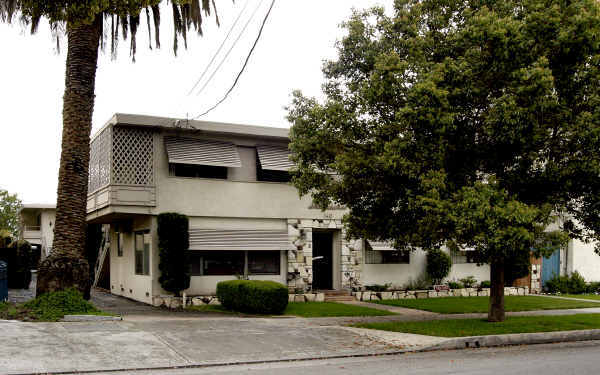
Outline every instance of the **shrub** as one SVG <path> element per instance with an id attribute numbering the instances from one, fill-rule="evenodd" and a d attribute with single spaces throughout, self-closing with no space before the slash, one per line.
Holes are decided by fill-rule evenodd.
<path id="1" fill-rule="evenodd" d="M 460 289 L 464 287 L 460 282 L 452 281 L 448 281 L 447 284 L 450 289 Z"/>
<path id="2" fill-rule="evenodd" d="M 443 279 L 448 276 L 452 264 L 450 256 L 444 252 L 439 249 L 433 249 L 428 251 L 427 256 L 427 262 L 426 271 L 429 276 L 434 284 L 440 284 Z"/>
<path id="3" fill-rule="evenodd" d="M 491 281 L 487 280 L 483 281 L 481 281 L 479 287 L 482 288 L 491 288 Z"/>
<path id="4" fill-rule="evenodd" d="M 365 289 L 368 291 L 381 292 L 388 290 L 391 285 L 392 284 L 387 283 L 385 284 L 379 284 L 365 285 Z"/>
<path id="5" fill-rule="evenodd" d="M 600 282 L 589 282 L 586 286 L 586 288 L 585 293 L 594 294 L 600 292 Z"/>
<path id="6" fill-rule="evenodd" d="M 552 278 L 546 281 L 544 285 L 544 289 L 550 293 L 573 294 L 581 294 L 586 292 L 590 288 L 586 284 L 584 279 L 576 270 L 569 276 L 558 276 L 556 275 Z"/>
<path id="7" fill-rule="evenodd" d="M 528 252 L 520 252 L 514 255 L 516 256 L 510 258 L 506 260 L 505 267 L 505 286 L 512 286 L 517 279 L 527 276 L 530 272 L 531 268 L 531 254 Z"/>
<path id="8" fill-rule="evenodd" d="M 0 260 L 7 262 L 8 272 L 8 287 L 12 289 L 27 289 L 31 281 L 31 269 L 35 267 L 33 260 L 34 256 L 33 251 L 30 245 L 27 241 L 15 241 L 10 244 L 8 248 L 2 249 L 2 253 L 0 255 Z"/>
<path id="9" fill-rule="evenodd" d="M 231 280 L 217 283 L 217 296 L 222 305 L 227 309 L 240 312 L 266 314 L 282 314 L 287 306 L 288 302 L 288 291 L 287 287 L 279 283 L 272 281 L 246 280 Z"/>
<path id="10" fill-rule="evenodd" d="M 431 286 L 431 282 L 427 276 L 428 275 L 423 275 L 413 280 L 411 277 L 408 282 L 402 287 L 402 289 L 411 291 L 414 290 L 426 290 L 430 288 Z"/>
<path id="11" fill-rule="evenodd" d="M 176 213 L 163 213 L 158 215 L 157 222 L 158 226 L 157 231 L 160 262 L 159 263 L 159 269 L 161 273 L 159 281 L 163 289 L 178 295 L 183 290 L 189 288 L 190 282 L 190 277 L 188 256 L 189 240 L 189 222 L 187 216 Z"/>
<path id="12" fill-rule="evenodd" d="M 460 279 L 460 281 L 464 286 L 466 288 L 470 288 L 474 287 L 477 281 L 474 276 L 468 276 L 465 278 Z"/>
<path id="13" fill-rule="evenodd" d="M 62 291 L 52 292 L 43 294 L 23 305 L 25 309 L 29 310 L 29 315 L 37 320 L 50 321 L 56 321 L 62 318 L 66 315 L 73 314 L 80 314 L 101 313 L 91 303 L 85 300 L 80 292 L 73 288 Z"/>

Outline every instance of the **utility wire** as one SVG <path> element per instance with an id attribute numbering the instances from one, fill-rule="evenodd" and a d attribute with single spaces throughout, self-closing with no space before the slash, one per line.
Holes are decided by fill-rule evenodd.
<path id="1" fill-rule="evenodd" d="M 222 102 L 226 100 L 230 93 L 232 92 L 244 71 L 261 36 L 265 25 L 268 19 L 272 9 L 275 3 L 275 0 L 272 0 L 271 4 L 263 20 L 256 39 L 253 45 L 248 54 L 244 63 L 233 84 L 226 93 L 223 98 L 210 108 L 204 112 L 193 118 L 194 120 L 199 118 L 207 114 L 219 106 Z"/>
<path id="2" fill-rule="evenodd" d="M 201 75 L 190 90 L 187 95 L 188 96 L 193 92 L 206 74 L 225 44 L 233 30 L 237 24 L 241 17 L 247 7 L 249 0 L 247 0 L 244 6 L 239 13 L 237 17 L 231 26 L 228 32 L 220 45 L 210 61 Z"/>
<path id="3" fill-rule="evenodd" d="M 236 39 L 216 68 L 204 84 L 198 91 L 195 96 L 199 96 L 204 90 L 212 80 L 223 64 L 227 59 L 229 55 L 235 47 L 243 35 L 246 29 L 254 17 L 264 0 L 260 0 L 257 6 L 238 35 Z"/>

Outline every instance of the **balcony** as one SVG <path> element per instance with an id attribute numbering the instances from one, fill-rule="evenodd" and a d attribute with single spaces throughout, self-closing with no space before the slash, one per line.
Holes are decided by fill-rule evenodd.
<path id="1" fill-rule="evenodd" d="M 35 241 L 39 241 L 42 237 L 41 227 L 39 226 L 30 226 L 26 225 L 23 229 L 23 235 L 24 239 L 30 242 Z"/>

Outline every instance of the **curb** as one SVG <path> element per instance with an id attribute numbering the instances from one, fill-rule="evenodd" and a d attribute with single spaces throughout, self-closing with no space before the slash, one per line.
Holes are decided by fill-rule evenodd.
<path id="1" fill-rule="evenodd" d="M 581 341 L 600 340 L 600 329 L 594 329 L 592 330 L 562 331 L 535 333 L 506 334 L 502 335 L 475 336 L 458 338 L 451 338 L 441 343 L 417 351 L 451 350 L 473 348 L 490 347 L 524 345 L 543 344 L 563 342 L 572 342 Z"/>
<path id="2" fill-rule="evenodd" d="M 117 316 L 95 315 L 66 315 L 59 321 L 64 322 L 78 322 L 111 321 L 121 321 L 123 320 L 121 316 Z"/>

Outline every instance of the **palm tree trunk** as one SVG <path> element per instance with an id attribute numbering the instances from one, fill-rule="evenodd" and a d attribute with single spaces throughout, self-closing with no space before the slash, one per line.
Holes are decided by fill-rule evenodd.
<path id="1" fill-rule="evenodd" d="M 491 287 L 490 290 L 490 303 L 488 315 L 488 321 L 493 322 L 501 322 L 505 320 L 504 288 L 504 262 L 495 261 L 490 264 Z"/>
<path id="2" fill-rule="evenodd" d="M 102 21 L 100 14 L 91 25 L 67 25 L 68 47 L 66 66 L 66 77 L 63 101 L 63 121 L 62 150 L 60 164 L 55 227 L 52 253 L 40 264 L 37 287 L 37 294 L 74 287 L 89 296 L 89 266 L 84 256 L 86 239 L 86 208 L 88 184 L 89 150 L 90 135 L 95 95 L 95 80 Z"/>

